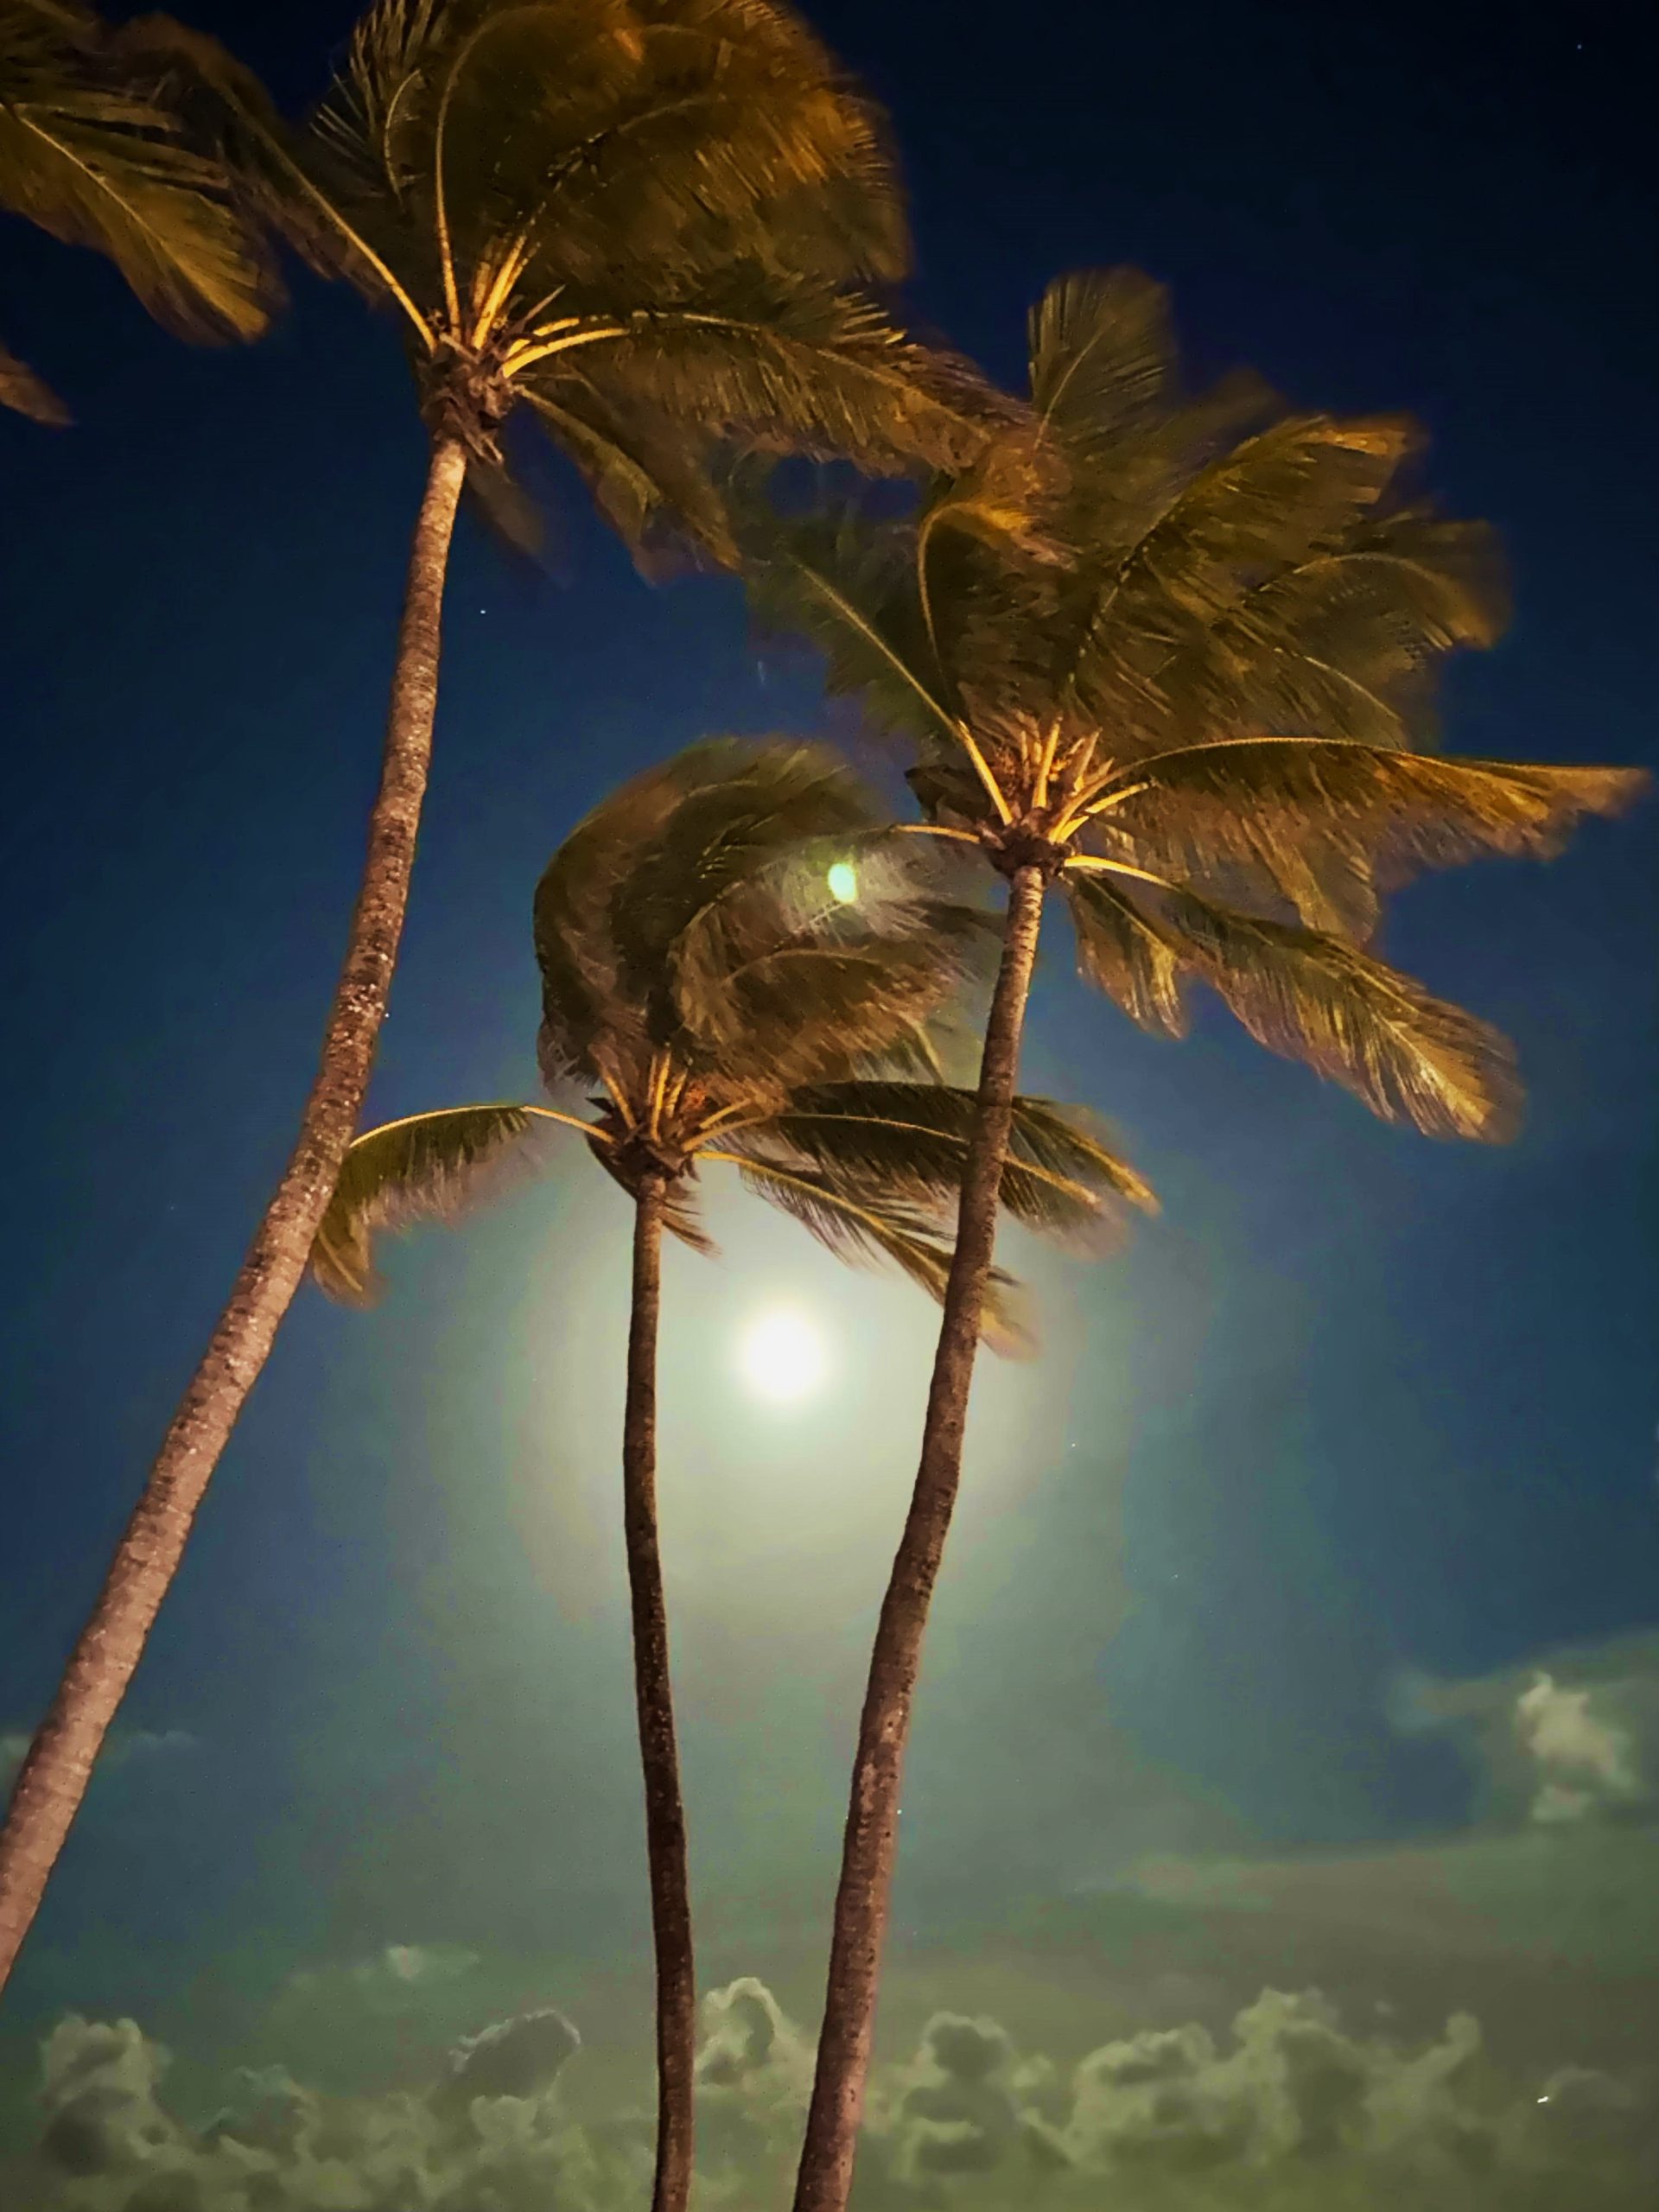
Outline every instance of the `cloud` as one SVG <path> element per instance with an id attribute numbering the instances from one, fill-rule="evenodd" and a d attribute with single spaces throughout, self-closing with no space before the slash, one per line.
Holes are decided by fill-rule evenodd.
<path id="1" fill-rule="evenodd" d="M 1402 1730 L 1445 1732 L 1463 1747 L 1482 1787 L 1487 1824 L 1554 1828 L 1659 1817 L 1659 1635 L 1646 1632 L 1549 1654 L 1529 1664 L 1462 1681 L 1409 1676 L 1396 1686 L 1392 1715 Z"/>
<path id="2" fill-rule="evenodd" d="M 478 1954 L 457 1946 L 391 1943 L 370 1956 L 345 1963 L 296 1970 L 285 1986 L 289 1994 L 336 1999 L 346 1990 L 371 2000 L 388 2000 L 396 2005 L 409 1993 L 453 1982 L 469 1974 L 478 1963 Z"/>
<path id="3" fill-rule="evenodd" d="M 1070 2066 L 1030 2052 L 996 2019 L 941 2012 L 928 2020 L 909 2059 L 875 2070 L 855 2195 L 862 2212 L 1377 2212 L 1406 2202 L 1430 2211 L 1625 2212 L 1659 2184 L 1659 2113 L 1649 2084 L 1574 2065 L 1523 2080 L 1496 2065 L 1471 2016 L 1455 2014 L 1439 2034 L 1412 2043 L 1354 2033 L 1319 1993 L 1267 1990 L 1219 2029 L 1196 2021 L 1109 2039 Z M 168 2055 L 130 2022 L 60 2021 L 43 2046 L 39 2151 L 15 2212 L 632 2212 L 648 2191 L 652 2126 L 640 2109 L 578 2120 L 566 2102 L 564 2077 L 581 2041 L 563 2015 L 546 2006 L 496 2024 L 457 2044 L 429 2089 L 353 2098 L 322 2094 L 276 2067 L 242 2072 L 223 2111 L 193 2127 L 167 2101 Z M 705 1999 L 699 2061 L 699 2203 L 725 2212 L 785 2199 L 810 2082 L 810 2044 L 762 1982 L 743 1978 Z"/>
<path id="4" fill-rule="evenodd" d="M 1516 1700 L 1514 1717 L 1517 1735 L 1539 1770 L 1539 1785 L 1531 1806 L 1532 1819 L 1548 1824 L 1586 1818 L 1599 1810 L 1623 1807 L 1647 1794 L 1635 1764 L 1635 1748 L 1629 1731 L 1592 1711 L 1593 1691 L 1565 1689 L 1548 1672 L 1539 1671 Z"/>

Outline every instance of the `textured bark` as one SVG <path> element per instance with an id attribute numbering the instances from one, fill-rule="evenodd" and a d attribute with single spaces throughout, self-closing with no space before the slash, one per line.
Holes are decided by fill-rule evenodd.
<path id="1" fill-rule="evenodd" d="M 912 1499 L 880 1611 L 861 1720 L 834 1920 L 833 1942 L 814 2083 L 794 2200 L 794 2212 L 843 2212 L 849 2198 L 871 2051 L 880 1968 L 888 1920 L 904 1754 L 928 1613 L 957 1496 L 969 1398 L 993 1255 L 1002 1173 L 1009 1145 L 1021 1036 L 1041 921 L 1046 880 L 1039 866 L 1026 866 L 1013 874 L 1000 969 L 985 1036 L 975 1118 L 965 1160 L 957 1224 Z"/>
<path id="2" fill-rule="evenodd" d="M 429 760 L 437 686 L 442 603 L 448 550 L 467 461 L 459 443 L 435 441 L 410 555 L 378 791 L 372 814 L 363 876 L 315 1080 L 304 1109 L 298 1142 L 248 1251 L 206 1353 L 179 1406 L 88 1620 L 16 1781 L 0 1841 L 0 1988 L 4 1986 L 87 1787 L 93 1765 L 177 1568 L 208 1482 L 297 1288 L 359 1114 L 386 1006 L 404 915 Z"/>
<path id="3" fill-rule="evenodd" d="M 640 1183 L 636 1205 L 623 1453 L 625 1532 L 631 1598 L 638 1730 L 645 1798 L 646 1834 L 656 1973 L 658 2131 L 652 2212 L 686 2212 L 692 2173 L 696 1987 L 686 1837 L 670 1672 L 666 1611 L 661 1567 L 656 1499 L 656 1369 L 662 1226 L 666 1186 L 660 1173 L 647 1173 Z"/>

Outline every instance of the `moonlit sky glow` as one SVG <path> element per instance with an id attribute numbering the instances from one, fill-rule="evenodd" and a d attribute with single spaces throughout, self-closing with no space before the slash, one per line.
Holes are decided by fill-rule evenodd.
<path id="1" fill-rule="evenodd" d="M 978 1375 L 907 1762 L 868 2200 L 895 2212 L 1640 2212 L 1659 2200 L 1659 804 L 1592 828 L 1549 868 L 1490 863 L 1415 884 L 1389 908 L 1384 956 L 1513 1035 L 1529 1091 L 1523 1133 L 1508 1147 L 1435 1145 L 1255 1046 L 1201 994 L 1180 1044 L 1145 1036 L 1078 984 L 1065 927 L 1045 928 L 1022 1083 L 1086 1100 L 1157 1187 L 1163 1211 L 1099 1263 L 1007 1243 L 1043 1353 Z M 281 2068 L 313 2088 L 393 2101 L 440 2070 L 445 2050 L 508 2014 L 568 2012 L 582 2046 L 560 2078 L 597 2143 L 643 2142 L 651 1967 L 618 1478 L 629 1281 L 628 1207 L 576 1139 L 550 1139 L 548 1179 L 387 1249 L 382 1301 L 346 1313 L 303 1291 L 253 1392 L 0 2016 L 3 2212 L 129 2212 L 132 2203 L 245 2211 L 223 2148 L 188 2155 L 119 2101 L 173 2051 L 162 2088 L 196 2124 L 238 2095 L 234 2069 Z M 75 422 L 54 433 L 3 412 L 9 1255 L 0 1286 L 0 1786 L 42 1708 L 281 1164 L 308 1084 L 360 864 L 424 440 L 391 320 L 297 277 L 294 311 L 264 345 L 193 349 L 153 327 L 97 257 L 0 220 L 3 340 L 65 395 Z M 1300 408 L 1402 412 L 1429 437 L 1424 478 L 1459 513 L 1491 516 L 1512 557 L 1518 616 L 1445 702 L 1449 747 L 1522 759 L 1654 760 L 1653 156 L 1659 16 L 1611 8 L 1563 34 L 1559 11 L 1179 1 L 1157 9 L 963 10 L 954 0 L 809 0 L 830 48 L 891 111 L 912 198 L 920 326 L 1011 380 L 1023 372 L 1025 315 L 1058 270 L 1128 261 L 1169 287 L 1199 378 L 1256 366 Z M 710 2174 L 698 2201 L 785 2205 L 789 2109 L 810 2031 L 870 1632 L 915 1468 L 936 1310 L 890 1271 L 851 1268 L 711 1165 L 711 1258 L 664 1253 L 658 1486 L 703 1980 L 755 1974 L 798 2024 L 727 2109 L 773 2164 Z M 367 1112 L 537 1096 L 531 887 L 556 841 L 621 779 L 702 736 L 852 731 L 805 654 L 773 652 L 727 579 L 647 588 L 532 426 L 508 426 L 550 530 L 540 563 L 508 556 L 463 512 L 445 614 L 442 701 L 410 911 Z M 1058 2096 L 1084 2053 L 1145 2031 L 1179 2031 L 1167 2126 L 1129 2068 L 1100 2074 L 1049 2185 L 1014 2158 L 1029 2129 L 995 2101 L 1036 2061 Z M 229 42 L 296 111 L 355 11 L 344 0 L 189 0 L 180 10 Z M 44 2041 L 164 2171 L 77 2177 L 36 2158 Z M 423 2177 L 422 2202 L 631 2207 L 569 2167 Z M 880 861 L 815 852 L 804 909 L 884 896 Z M 943 2010 L 1007 2030 L 916 2069 L 925 2024 Z M 938 2170 L 937 2118 L 989 2113 L 977 2169 Z M 1387 2118 L 1432 2164 L 1371 2165 L 1349 2139 Z M 858 758 L 902 806 L 892 750 Z"/>
<path id="2" fill-rule="evenodd" d="M 741 1363 L 747 1382 L 758 1397 L 776 1402 L 793 1402 L 816 1391 L 824 1379 L 827 1363 L 823 1334 L 809 1318 L 797 1310 L 782 1309 L 760 1315 L 745 1328 L 741 1341 Z"/>

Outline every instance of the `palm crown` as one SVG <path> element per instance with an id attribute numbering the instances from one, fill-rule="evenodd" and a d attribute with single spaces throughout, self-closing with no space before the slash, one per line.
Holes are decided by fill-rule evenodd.
<path id="1" fill-rule="evenodd" d="M 544 992 L 539 1058 L 551 1093 L 586 1096 L 587 1116 L 537 1105 L 488 1104 L 416 1116 L 366 1134 L 354 1144 L 313 1255 L 317 1279 L 334 1296 L 360 1300 L 372 1289 L 372 1238 L 381 1225 L 454 1211 L 489 1186 L 505 1156 L 525 1148 L 539 1120 L 579 1128 L 607 1171 L 631 1190 L 652 1173 L 667 1185 L 666 1225 L 686 1243 L 708 1249 L 696 1206 L 699 1168 L 718 1161 L 842 1255 L 885 1258 L 938 1297 L 950 1263 L 950 1224 L 973 1109 L 973 1096 L 938 1079 L 931 1029 L 971 968 L 982 920 L 919 881 L 912 858 L 877 830 L 870 804 L 843 767 L 815 747 L 730 743 L 702 745 L 632 782 L 581 824 L 555 856 L 537 891 L 534 931 Z M 1111 1230 L 1126 1205 L 1150 1207 L 1151 1192 L 1079 1111 L 1021 1098 L 1001 1195 L 1010 1215 L 1042 1232 L 1088 1239 Z M 987 1306 L 987 1332 L 1010 1349 L 1020 1335 L 1001 1278 Z M 826 885 L 830 869 L 856 868 L 857 896 L 839 899 Z"/>
<path id="2" fill-rule="evenodd" d="M 303 132 L 286 131 L 251 80 L 207 41 L 193 48 L 241 125 L 242 157 L 284 229 L 313 257 L 401 315 L 432 421 L 467 444 L 477 463 L 498 463 L 499 424 L 523 401 L 587 476 L 605 511 L 637 549 L 649 549 L 664 522 L 729 558 L 721 512 L 696 464 L 701 444 L 731 434 L 782 449 L 825 451 L 883 466 L 962 463 L 977 446 L 988 398 L 961 362 L 906 342 L 863 287 L 901 276 L 907 256 L 906 222 L 881 124 L 791 11 L 773 0 L 379 0 L 359 23 L 343 69 Z M 474 467 L 474 482 L 500 491 L 502 480 Z"/>
<path id="3" fill-rule="evenodd" d="M 228 195 L 222 170 L 188 137 L 165 73 L 142 43 L 124 42 L 77 0 L 0 0 L 0 205 L 67 243 L 92 246 L 111 258 L 142 302 L 163 325 L 194 340 L 256 336 L 264 327 L 272 297 L 269 275 Z M 60 402 L 25 365 L 0 347 L 0 403 L 51 423 L 68 419 Z"/>
<path id="4" fill-rule="evenodd" d="M 1030 417 L 1010 423 L 968 470 L 938 473 L 914 515 L 878 523 L 845 507 L 785 523 L 753 505 L 755 597 L 763 615 L 804 629 L 828 651 L 832 681 L 916 747 L 910 780 L 937 834 L 978 844 L 1004 873 L 1033 861 L 1065 890 L 1084 974 L 1147 1029 L 1179 1035 L 1189 978 L 1211 984 L 1258 1039 L 1346 1084 L 1377 1113 L 1440 1135 L 1501 1136 L 1513 1121 L 1514 1090 L 1504 1040 L 1360 949 L 1376 920 L 1378 895 L 1419 866 L 1553 849 L 1578 816 L 1613 810 L 1639 787 L 1636 773 L 1450 759 L 1429 753 L 1433 677 L 1448 652 L 1492 643 L 1503 619 L 1494 545 L 1484 526 L 1444 519 L 1402 489 L 1415 439 L 1405 423 L 1291 414 L 1247 376 L 1190 396 L 1179 383 L 1163 293 L 1134 271 L 1070 276 L 1052 287 L 1031 318 Z"/>

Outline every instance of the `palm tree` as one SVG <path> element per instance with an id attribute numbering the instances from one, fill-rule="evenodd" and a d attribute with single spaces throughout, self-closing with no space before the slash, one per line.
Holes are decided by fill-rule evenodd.
<path id="1" fill-rule="evenodd" d="M 696 1208 L 700 1170 L 721 1163 L 843 1255 L 887 1258 L 936 1297 L 944 1291 L 950 1255 L 946 1226 L 972 1115 L 972 1096 L 928 1077 L 928 1025 L 957 983 L 976 917 L 925 894 L 890 842 L 872 836 L 873 810 L 834 758 L 814 748 L 704 744 L 638 779 L 588 817 L 553 858 L 535 897 L 536 944 L 544 987 L 540 1061 L 550 1090 L 586 1098 L 586 1112 L 500 1103 L 418 1115 L 366 1133 L 353 1144 L 312 1256 L 318 1280 L 335 1297 L 361 1301 L 372 1292 L 374 1230 L 423 1215 L 453 1216 L 549 1122 L 574 1128 L 633 1205 L 632 1282 L 623 1435 L 624 1516 L 656 1962 L 658 2123 L 653 2212 L 683 2212 L 691 2176 L 696 1988 L 686 1852 L 656 1509 L 656 1364 L 662 1234 L 708 1252 Z M 1048 1233 L 1093 1233 L 1151 1194 L 1077 1116 L 1042 1100 L 1017 1099 L 1001 1201 L 1016 1218 Z M 1005 1281 L 989 1278 L 980 1327 L 1007 1334 Z M 856 897 L 828 893 L 829 873 L 857 866 Z"/>
<path id="2" fill-rule="evenodd" d="M 792 15 L 772 0 L 381 0 L 360 22 L 343 71 L 306 130 L 288 132 L 251 79 L 213 43 L 168 26 L 150 36 L 168 67 L 189 67 L 221 112 L 248 185 L 290 238 L 400 321 L 412 355 L 430 446 L 396 652 L 382 769 L 356 910 L 299 1136 L 17 1782 L 0 1844 L 0 1986 L 10 1972 L 183 1549 L 206 1487 L 298 1286 L 361 1108 L 400 939 L 428 769 L 437 688 L 441 604 L 457 505 L 466 480 L 512 524 L 515 503 L 499 438 L 519 401 L 589 480 L 602 510 L 645 559 L 678 533 L 717 559 L 731 554 L 698 456 L 728 434 L 763 448 L 844 454 L 877 467 L 963 456 L 982 441 L 975 381 L 961 364 L 906 342 L 856 284 L 901 271 L 906 229 L 880 124 Z"/>
<path id="3" fill-rule="evenodd" d="M 1031 319 L 1030 418 L 1010 427 L 968 471 L 939 473 L 913 516 L 874 524 L 847 510 L 754 522 L 759 607 L 827 648 L 832 679 L 915 749 L 909 779 L 927 818 L 918 829 L 985 861 L 1007 880 L 1007 914 L 915 1488 L 874 1640 L 848 1815 L 824 2018 L 794 2212 L 842 2212 L 851 2182 L 893 1860 L 900 1769 L 928 1610 L 957 1490 L 978 1305 L 994 1255 L 995 1192 L 1008 1141 L 1021 1031 L 1046 894 L 1058 886 L 1071 914 L 1081 971 L 1144 1028 L 1179 1036 L 1190 982 L 1208 984 L 1258 1040 L 1351 1089 L 1375 1113 L 1436 1135 L 1498 1139 L 1511 1128 L 1517 1096 L 1504 1041 L 1363 949 L 1382 893 L 1418 866 L 1554 850 L 1577 817 L 1612 811 L 1637 789 L 1634 773 L 1448 759 L 1421 751 L 1435 667 L 1453 647 L 1491 644 L 1503 618 L 1489 533 L 1438 516 L 1400 489 L 1415 439 L 1404 423 L 1291 414 L 1247 377 L 1192 397 L 1180 387 L 1163 294 L 1132 270 L 1059 281 Z"/>
<path id="4" fill-rule="evenodd" d="M 67 243 L 92 246 L 110 257 L 149 313 L 178 334 L 198 342 L 259 335 L 274 299 L 270 271 L 247 226 L 231 203 L 224 171 L 188 137 L 162 71 L 76 0 L 0 0 L 0 205 Z M 0 344 L 0 404 L 51 425 L 69 421 L 64 404 L 30 368 Z"/>

